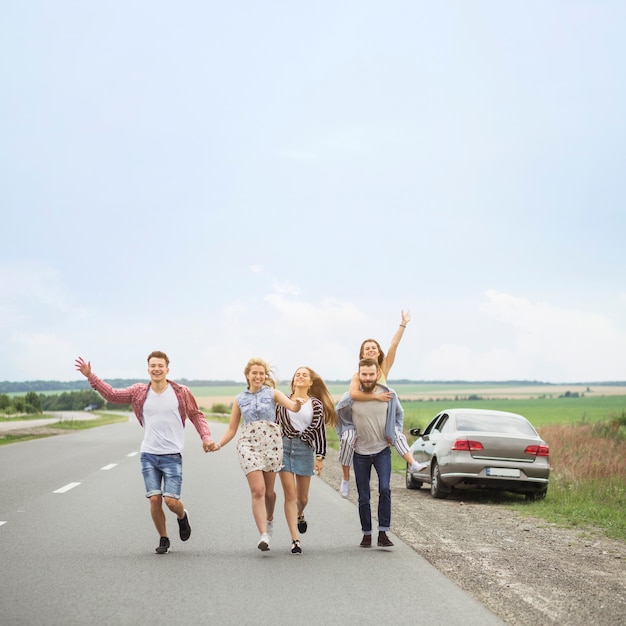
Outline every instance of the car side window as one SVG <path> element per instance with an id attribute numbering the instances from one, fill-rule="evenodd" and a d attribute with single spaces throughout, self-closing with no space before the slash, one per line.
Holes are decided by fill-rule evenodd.
<path id="1" fill-rule="evenodd" d="M 440 418 L 440 415 L 437 415 L 428 425 L 424 431 L 422 435 L 422 436 L 426 436 L 429 435 L 434 428 L 435 424 L 437 423 Z"/>
<path id="2" fill-rule="evenodd" d="M 448 423 L 449 419 L 449 415 L 445 414 L 444 414 L 438 422 L 436 426 L 436 430 L 440 432 L 444 432 L 444 429 Z"/>

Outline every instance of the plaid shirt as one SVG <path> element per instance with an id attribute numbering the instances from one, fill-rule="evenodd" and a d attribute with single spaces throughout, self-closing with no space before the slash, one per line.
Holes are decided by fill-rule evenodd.
<path id="1" fill-rule="evenodd" d="M 108 402 L 119 404 L 130 404 L 139 422 L 143 426 L 143 408 L 151 383 L 138 383 L 124 389 L 115 389 L 93 373 L 88 379 L 89 385 Z M 196 401 L 188 387 L 179 384 L 168 380 L 173 389 L 178 400 L 179 411 L 184 427 L 186 418 L 190 419 L 200 436 L 203 442 L 210 440 L 211 436 L 210 430 L 204 414 L 198 409 Z"/>

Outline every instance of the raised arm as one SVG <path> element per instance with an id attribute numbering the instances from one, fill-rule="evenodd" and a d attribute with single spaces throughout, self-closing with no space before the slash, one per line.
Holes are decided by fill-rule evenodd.
<path id="1" fill-rule="evenodd" d="M 389 347 L 381 367 L 386 380 L 387 379 L 390 371 L 395 359 L 398 346 L 404 334 L 405 329 L 411 318 L 409 310 L 405 312 L 404 309 L 401 313 L 401 321 L 397 330 L 392 338 L 390 347 Z"/>

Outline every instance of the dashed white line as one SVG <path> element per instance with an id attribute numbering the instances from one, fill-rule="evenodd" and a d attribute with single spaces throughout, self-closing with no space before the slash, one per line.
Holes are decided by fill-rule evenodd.
<path id="1" fill-rule="evenodd" d="M 130 453 L 126 456 L 131 457 L 135 456 L 139 453 L 135 451 Z"/>
<path id="2" fill-rule="evenodd" d="M 115 467 L 116 467 L 117 464 L 115 463 L 111 463 L 101 468 L 101 470 L 109 470 Z"/>
<path id="3" fill-rule="evenodd" d="M 8 522 L 4 521 L 0 521 L 0 526 L 5 524 Z"/>
<path id="4" fill-rule="evenodd" d="M 53 493 L 64 493 L 68 491 L 81 484 L 80 482 L 72 482 L 54 491 Z"/>

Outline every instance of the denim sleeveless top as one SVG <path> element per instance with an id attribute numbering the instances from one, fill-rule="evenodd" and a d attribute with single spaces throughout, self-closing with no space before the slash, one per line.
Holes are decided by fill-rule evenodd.
<path id="1" fill-rule="evenodd" d="M 272 422 L 276 422 L 276 407 L 273 396 L 274 392 L 273 388 L 264 385 L 258 392 L 252 392 L 247 390 L 238 394 L 236 399 L 244 421 L 244 425 L 263 420 Z"/>

